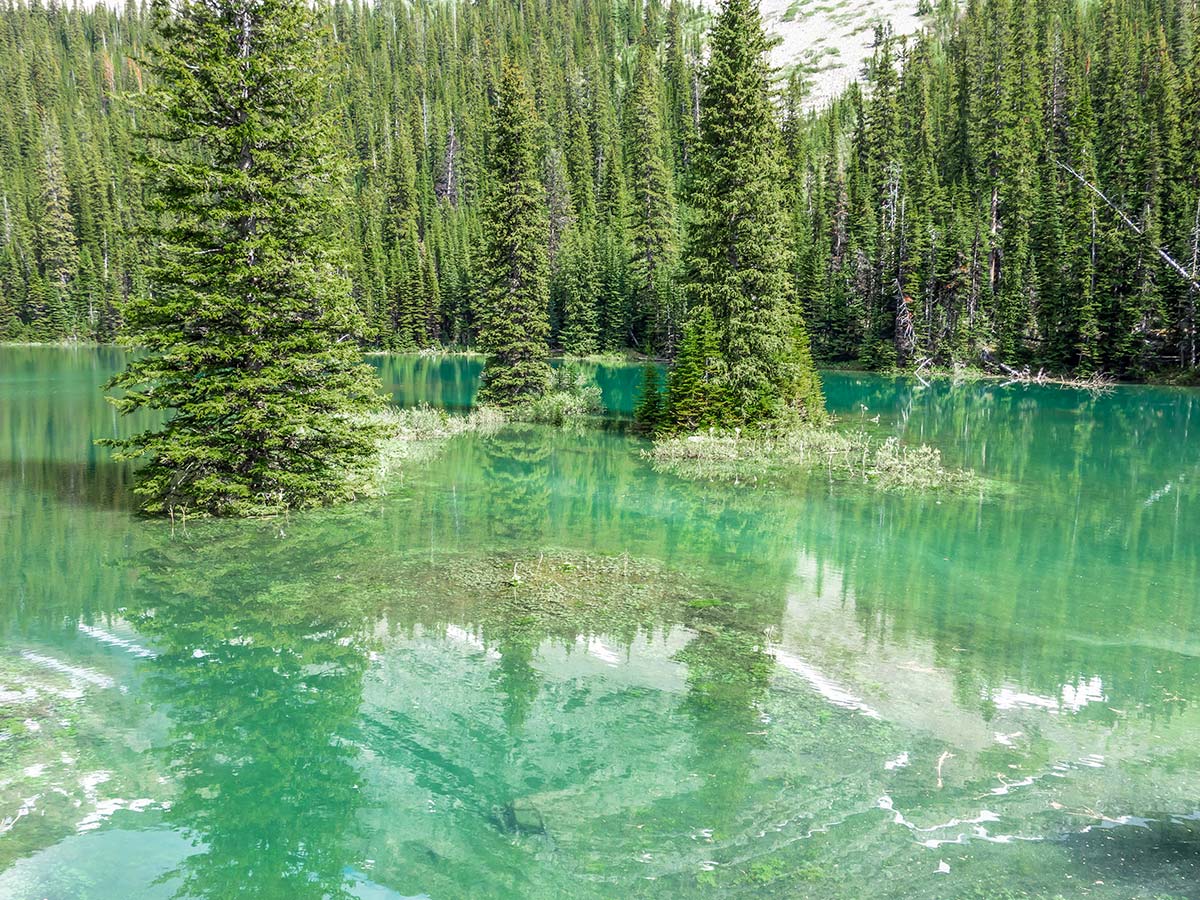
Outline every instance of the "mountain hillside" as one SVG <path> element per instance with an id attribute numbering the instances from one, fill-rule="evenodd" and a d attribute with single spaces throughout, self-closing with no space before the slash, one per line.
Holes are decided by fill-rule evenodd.
<path id="1" fill-rule="evenodd" d="M 916 0 L 762 0 L 761 11 L 768 29 L 779 41 L 772 53 L 773 63 L 784 71 L 800 66 L 809 79 L 810 91 L 806 102 L 809 107 L 817 107 L 835 96 L 859 75 L 872 53 L 875 25 L 889 21 L 896 35 L 912 35 L 921 27 Z"/>

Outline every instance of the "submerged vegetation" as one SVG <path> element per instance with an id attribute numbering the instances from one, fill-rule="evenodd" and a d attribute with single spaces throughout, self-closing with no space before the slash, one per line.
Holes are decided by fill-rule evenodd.
<path id="1" fill-rule="evenodd" d="M 631 641 L 636 635 L 691 619 L 705 604 L 693 598 L 710 597 L 715 588 L 685 575 L 657 560 L 623 555 L 611 556 L 583 553 L 573 549 L 549 547 L 535 554 L 492 553 L 471 559 L 466 565 L 457 557 L 445 559 L 412 558 L 413 583 L 436 583 L 435 596 L 451 598 L 472 597 L 488 598 L 486 603 L 479 603 L 471 616 L 483 634 L 510 641 L 519 633 L 535 646 L 548 637 L 573 642 L 581 635 L 605 635 Z"/>
<path id="2" fill-rule="evenodd" d="M 402 470 L 405 463 L 426 461 L 438 453 L 446 440 L 467 433 L 493 435 L 508 424 L 531 423 L 563 428 L 580 427 L 598 418 L 602 413 L 600 389 L 582 368 L 572 364 L 565 364 L 551 370 L 548 387 L 541 395 L 507 406 L 484 404 L 464 414 L 456 414 L 424 404 L 408 408 L 389 406 L 363 418 L 363 425 L 379 435 L 379 467 L 373 478 L 374 487 L 364 486 L 363 493 L 377 493 L 385 477 Z"/>
<path id="3" fill-rule="evenodd" d="M 658 470 L 693 479 L 753 484 L 784 483 L 811 474 L 866 484 L 885 490 L 967 490 L 979 486 L 979 478 L 968 470 L 946 468 L 938 449 L 925 445 L 909 446 L 893 436 L 879 438 L 865 432 L 797 423 L 784 428 L 760 432 L 716 431 L 666 437 L 656 441 L 651 449 L 643 452 Z"/>
<path id="4" fill-rule="evenodd" d="M 0 769 L 5 775 L 0 781 L 0 835 L 0 874 L 45 843 L 56 841 L 74 832 L 98 829 L 109 816 L 122 809 L 155 810 L 170 806 L 163 783 L 152 761 L 133 747 L 120 746 L 105 739 L 114 719 L 125 720 L 138 715 L 138 704 L 121 694 L 105 703 L 87 702 L 82 684 L 93 692 L 117 685 L 110 676 L 88 671 L 93 680 L 81 682 L 77 670 L 62 666 L 54 656 L 35 651 L 18 652 L 9 640 L 0 654 Z"/>

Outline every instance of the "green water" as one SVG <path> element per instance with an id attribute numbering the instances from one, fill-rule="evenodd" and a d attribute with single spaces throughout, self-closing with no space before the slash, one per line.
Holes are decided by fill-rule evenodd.
<path id="1" fill-rule="evenodd" d="M 827 376 L 829 403 L 848 421 L 940 447 L 951 464 L 969 466 L 1010 487 L 984 496 L 885 495 L 816 478 L 792 491 L 690 483 L 655 473 L 620 429 L 571 435 L 525 426 L 453 440 L 371 503 L 266 522 L 159 523 L 130 514 L 129 473 L 92 442 L 139 425 L 115 418 L 95 387 L 121 360 L 116 351 L 0 348 L 0 898 L 261 897 L 265 898 L 986 897 L 1200 897 L 1200 860 L 1200 393 L 1129 387 L 1102 398 L 1055 388 L 933 385 L 847 374 Z M 399 402 L 469 403 L 473 362 L 387 357 L 374 360 Z M 628 412 L 639 372 L 602 370 L 606 402 Z"/>

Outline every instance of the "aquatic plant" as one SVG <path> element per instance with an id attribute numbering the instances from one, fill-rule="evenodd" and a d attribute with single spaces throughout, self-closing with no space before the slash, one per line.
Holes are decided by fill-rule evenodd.
<path id="1" fill-rule="evenodd" d="M 523 640 L 538 644 L 549 638 L 572 644 L 581 636 L 605 635 L 623 646 L 640 634 L 649 634 L 670 625 L 703 622 L 710 609 L 689 604 L 695 597 L 710 597 L 721 590 L 720 586 L 651 558 L 626 554 L 611 556 L 550 545 L 537 552 L 483 552 L 471 557 L 448 553 L 420 554 L 401 561 L 387 572 L 387 591 L 393 603 L 402 603 L 409 614 L 439 620 L 451 606 L 460 609 L 465 597 L 470 609 L 468 619 L 477 625 L 479 635 L 489 646 L 509 643 L 518 629 Z"/>
<path id="2" fill-rule="evenodd" d="M 860 430 L 854 431 L 796 423 L 784 429 L 750 433 L 711 430 L 702 433 L 661 439 L 642 454 L 653 461 L 655 469 L 692 479 L 743 483 L 776 482 L 803 474 L 824 472 L 831 478 L 858 481 L 887 490 L 960 490 L 978 485 L 978 478 L 972 471 L 945 467 L 939 449 L 926 445 L 906 445 L 893 435 L 882 439 Z"/>
<path id="3" fill-rule="evenodd" d="M 549 387 L 545 394 L 530 398 L 508 409 L 507 413 L 512 420 L 551 425 L 557 427 L 581 424 L 600 415 L 602 411 L 600 388 L 585 370 L 578 366 L 567 363 L 553 370 Z"/>
<path id="4" fill-rule="evenodd" d="M 578 354 L 564 353 L 561 359 L 573 362 L 595 365 L 618 366 L 624 365 L 640 357 L 632 352 L 603 351 L 585 354 Z"/>
<path id="5" fill-rule="evenodd" d="M 367 423 L 381 434 L 378 465 L 369 482 L 359 488 L 364 493 L 378 493 L 383 479 L 396 471 L 406 462 L 427 460 L 438 452 L 446 440 L 460 434 L 474 432 L 489 434 L 497 431 L 508 421 L 504 411 L 494 407 L 481 407 L 463 415 L 452 414 L 444 410 L 423 404 L 412 408 L 388 407 L 371 415 Z"/>
<path id="6" fill-rule="evenodd" d="M 577 366 L 568 364 L 554 370 L 546 394 L 507 407 L 485 404 L 465 414 L 456 414 L 425 404 L 407 408 L 389 406 L 361 418 L 362 427 L 372 429 L 380 435 L 377 467 L 354 486 L 360 495 L 378 495 L 384 480 L 402 467 L 405 463 L 427 461 L 440 451 L 446 440 L 465 433 L 493 435 L 508 423 L 523 422 L 550 425 L 556 427 L 579 426 L 598 417 L 602 411 L 600 389 L 586 372 Z"/>

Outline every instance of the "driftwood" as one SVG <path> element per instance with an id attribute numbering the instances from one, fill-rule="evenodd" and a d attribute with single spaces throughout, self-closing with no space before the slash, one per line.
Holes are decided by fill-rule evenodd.
<path id="1" fill-rule="evenodd" d="M 1112 377 L 1103 373 L 1095 373 L 1085 376 L 1064 376 L 1047 373 L 1044 368 L 1040 368 L 1035 372 L 1028 366 L 1018 369 L 1007 365 L 993 358 L 987 350 L 982 350 L 980 357 L 986 371 L 990 369 L 996 374 L 1007 379 L 1003 386 L 1015 384 L 1031 384 L 1054 385 L 1086 390 L 1096 394 L 1106 394 L 1113 391 L 1116 383 Z"/>
<path id="2" fill-rule="evenodd" d="M 1117 381 L 1105 373 L 1096 373 L 1085 376 L 1073 376 L 1053 374 L 1040 367 L 1036 372 L 1028 366 L 1018 369 L 1003 363 L 993 357 L 989 350 L 982 349 L 979 356 L 980 364 L 978 370 L 956 361 L 950 374 L 936 367 L 933 357 L 926 357 L 916 361 L 912 368 L 906 371 L 924 387 L 929 387 L 933 378 L 950 377 L 957 380 L 960 375 L 969 379 L 984 378 L 1003 382 L 1002 386 L 1025 384 L 1054 385 L 1090 391 L 1096 394 L 1112 393 Z"/>

